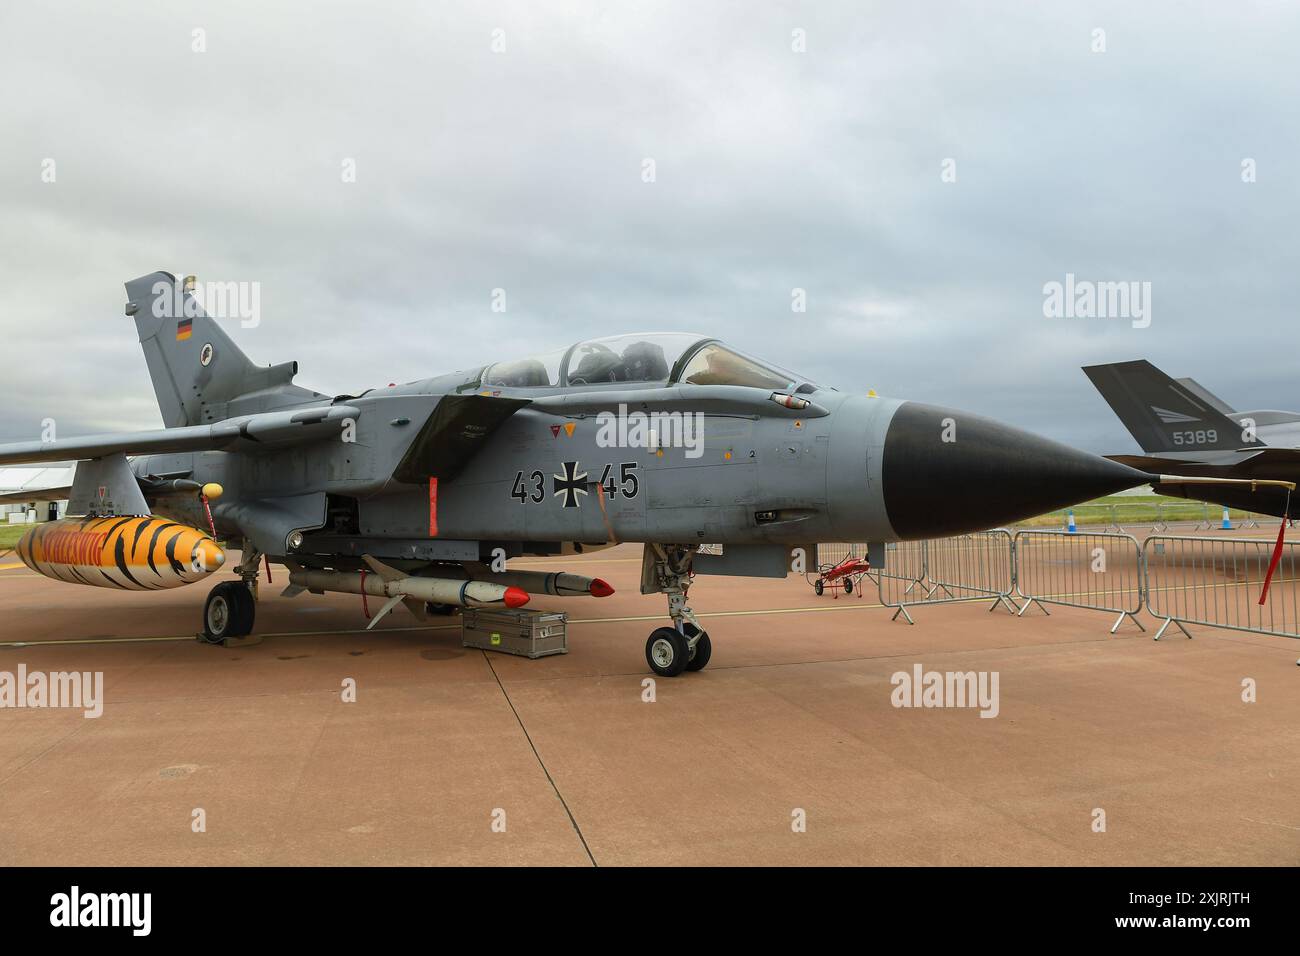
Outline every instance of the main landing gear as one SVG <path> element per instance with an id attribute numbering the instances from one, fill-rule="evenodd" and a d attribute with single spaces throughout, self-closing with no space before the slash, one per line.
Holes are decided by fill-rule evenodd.
<path id="1" fill-rule="evenodd" d="M 262 555 L 245 540 L 243 551 L 244 558 L 241 564 L 235 569 L 241 577 L 241 581 L 226 581 L 219 584 L 210 592 L 204 607 L 204 629 L 200 637 L 205 643 L 222 644 L 228 639 L 248 636 L 252 631 L 255 624 L 258 564 Z"/>
<path id="2" fill-rule="evenodd" d="M 674 677 L 686 670 L 697 671 L 705 668 L 711 656 L 711 641 L 686 602 L 690 582 L 694 548 L 653 544 L 648 546 L 643 566 L 642 593 L 664 593 L 668 596 L 669 612 L 674 626 L 660 627 L 651 633 L 646 644 L 646 659 L 652 670 L 660 676 Z"/>

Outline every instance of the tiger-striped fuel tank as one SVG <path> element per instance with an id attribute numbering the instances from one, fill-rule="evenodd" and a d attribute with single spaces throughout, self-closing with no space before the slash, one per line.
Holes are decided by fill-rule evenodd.
<path id="1" fill-rule="evenodd" d="M 153 590 L 174 588 L 203 579 L 221 567 L 225 559 L 224 551 L 209 535 L 201 531 L 160 517 L 112 517 L 102 518 L 66 519 L 36 526 L 19 541 L 15 552 L 29 568 L 47 577 L 72 583 L 127 590 Z"/>

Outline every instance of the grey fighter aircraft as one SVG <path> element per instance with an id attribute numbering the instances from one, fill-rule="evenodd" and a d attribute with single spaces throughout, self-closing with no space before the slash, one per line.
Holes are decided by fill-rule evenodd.
<path id="1" fill-rule="evenodd" d="M 587 341 L 550 353 L 352 394 L 325 394 L 294 385 L 297 363 L 256 367 L 199 304 L 190 281 L 160 271 L 128 282 L 126 314 L 134 319 L 165 428 L 0 446 L 0 463 L 77 460 L 67 519 L 36 527 L 16 547 L 20 558 L 41 575 L 119 590 L 183 586 L 223 565 L 222 541 L 240 547 L 239 579 L 218 583 L 205 601 L 203 633 L 214 642 L 252 632 L 259 564 L 275 562 L 289 569 L 287 593 L 351 592 L 383 601 L 374 620 L 401 603 L 419 615 L 445 606 L 522 605 L 534 594 L 609 594 L 607 583 L 561 572 L 565 556 L 625 542 L 644 543 L 641 591 L 666 595 L 672 626 L 655 629 L 645 645 L 648 664 L 662 676 L 705 667 L 712 643 L 686 601 L 693 575 L 785 576 L 798 548 L 811 563 L 817 541 L 868 541 L 879 565 L 884 542 L 947 535 L 987 528 L 1153 480 L 1150 475 L 980 417 L 914 402 L 840 392 L 697 333 L 631 334 Z M 508 560 L 523 555 L 553 557 L 556 573 L 510 570 Z M 722 545 L 721 554 L 700 553 L 703 544 Z"/>
<path id="2" fill-rule="evenodd" d="M 1084 367 L 1084 372 L 1137 442 L 1144 454 L 1107 456 L 1113 460 L 1146 471 L 1176 471 L 1179 475 L 1300 482 L 1300 413 L 1276 410 L 1236 411 L 1191 378 L 1173 379 L 1147 360 Z M 1157 484 L 1152 487 L 1160 494 L 1201 499 L 1225 506 L 1280 516 L 1300 517 L 1300 503 L 1280 492 L 1254 492 L 1246 485 L 1220 483 L 1207 485 Z"/>

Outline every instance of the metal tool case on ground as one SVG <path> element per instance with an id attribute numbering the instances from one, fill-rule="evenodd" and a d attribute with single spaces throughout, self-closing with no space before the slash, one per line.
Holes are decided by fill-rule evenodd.
<path id="1" fill-rule="evenodd" d="M 534 659 L 544 656 L 567 653 L 567 615 L 562 612 L 540 612 L 521 609 L 500 609 L 466 608 L 462 615 L 462 640 L 463 646 L 503 652 Z"/>

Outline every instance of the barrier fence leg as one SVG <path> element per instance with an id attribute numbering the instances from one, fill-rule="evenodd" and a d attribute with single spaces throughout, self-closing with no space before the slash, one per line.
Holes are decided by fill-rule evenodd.
<path id="1" fill-rule="evenodd" d="M 1126 611 L 1121 613 L 1115 623 L 1110 630 L 1110 634 L 1115 634 L 1124 621 L 1126 617 L 1131 618 L 1136 625 L 1145 633 L 1145 628 L 1135 615 L 1131 612 Z"/>
<path id="2" fill-rule="evenodd" d="M 1192 635 L 1184 626 L 1181 621 L 1171 618 L 1167 618 L 1153 637 L 1153 640 L 1159 640 L 1171 623 L 1176 624 L 1181 631 L 1185 634 L 1188 639 L 1192 639 Z"/>
<path id="3" fill-rule="evenodd" d="M 906 608 L 906 606 L 900 605 L 891 618 L 891 621 L 896 621 L 900 614 L 905 618 L 908 624 L 914 625 L 914 621 Z"/>
<path id="4" fill-rule="evenodd" d="M 1007 595 L 999 594 L 988 609 L 989 613 L 1003 606 L 1007 607 L 1008 611 L 1018 616 L 1021 609 Z"/>
<path id="5" fill-rule="evenodd" d="M 1050 616 L 1050 613 L 1044 605 L 1036 598 L 1029 598 L 1024 606 L 1018 609 L 1017 616 L 1023 616 L 1025 612 L 1032 606 L 1037 606 L 1045 615 Z"/>

